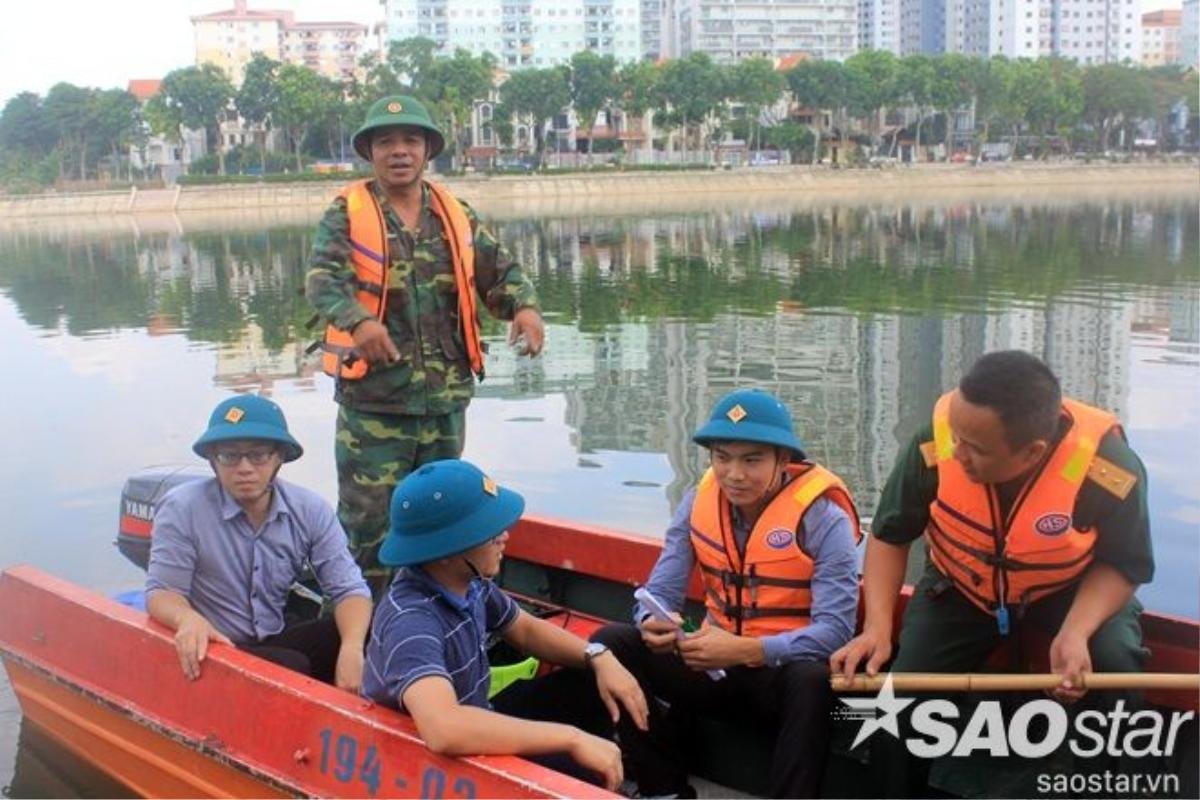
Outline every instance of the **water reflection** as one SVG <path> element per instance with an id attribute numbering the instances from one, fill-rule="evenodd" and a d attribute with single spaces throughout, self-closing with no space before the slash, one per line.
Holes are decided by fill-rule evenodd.
<path id="1" fill-rule="evenodd" d="M 1196 616 L 1200 493 L 1190 469 L 1200 418 L 1200 206 L 1193 191 L 1177 197 L 1056 202 L 963 201 L 754 207 L 636 216 L 499 216 L 498 233 L 537 280 L 548 322 L 546 356 L 525 361 L 494 345 L 469 423 L 468 456 L 525 492 L 533 510 L 658 535 L 669 512 L 706 464 L 689 438 L 716 397 L 735 386 L 758 385 L 776 392 L 791 406 L 810 453 L 845 477 L 865 510 L 872 510 L 900 444 L 927 419 L 933 401 L 980 353 L 1019 346 L 1047 359 L 1071 395 L 1118 413 L 1149 470 L 1158 577 L 1140 593 L 1149 606 Z M 279 397 L 308 453 L 287 476 L 333 495 L 331 385 L 303 352 L 316 333 L 306 327 L 311 312 L 301 295 L 312 217 L 264 229 L 250 221 L 140 223 L 119 232 L 37 226 L 0 230 L 0 333 L 9 343 L 9 413 L 0 416 L 0 478 L 10 501 L 0 563 L 29 562 L 106 592 L 134 586 L 141 577 L 110 549 L 117 497 L 124 475 L 144 465 L 187 459 L 188 446 L 211 406 L 231 389 L 265 391 Z M 11 697 L 0 696 L 0 769 L 14 735 Z M 498 346 L 504 329 L 492 323 L 487 333 Z"/>

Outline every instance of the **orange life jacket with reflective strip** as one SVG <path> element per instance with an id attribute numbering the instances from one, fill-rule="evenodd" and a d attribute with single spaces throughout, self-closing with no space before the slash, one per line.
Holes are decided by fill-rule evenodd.
<path id="1" fill-rule="evenodd" d="M 366 180 L 347 185 L 339 194 L 347 203 L 351 257 L 357 283 L 356 300 L 379 321 L 383 321 L 386 309 L 390 258 L 384 214 Z M 449 246 L 457 294 L 459 320 L 470 367 L 473 373 L 483 377 L 483 352 L 476 300 L 473 238 L 469 220 L 462 206 L 446 188 L 427 181 L 425 185 L 430 191 L 431 207 L 442 223 Z M 361 379 L 369 372 L 370 364 L 355 351 L 352 333 L 328 325 L 322 342 L 324 371 L 334 377 L 352 380 Z"/>
<path id="2" fill-rule="evenodd" d="M 700 568 L 708 616 L 722 628 L 739 635 L 762 636 L 791 630 L 809 625 L 812 601 L 810 585 L 814 562 L 799 546 L 798 534 L 803 515 L 818 497 L 828 497 L 845 511 L 850 518 L 857 541 L 861 536 L 857 511 L 846 486 L 836 475 L 819 465 L 804 463 L 787 467 L 789 480 L 760 515 L 747 540 L 744 557 L 739 553 L 733 531 L 730 506 L 710 467 L 699 482 L 690 518 L 690 541 Z"/>
<path id="3" fill-rule="evenodd" d="M 933 416 L 935 461 L 938 474 L 938 493 L 930 508 L 930 516 L 925 535 L 932 561 L 968 599 L 986 612 L 997 615 L 1002 632 L 1007 632 L 1007 606 L 1019 608 L 1077 582 L 1092 560 L 1096 533 L 1074 527 L 1073 514 L 1076 498 L 1094 460 L 1100 442 L 1111 430 L 1123 434 L 1116 418 L 1108 412 L 1065 398 L 1062 411 L 1072 422 L 1068 431 L 1022 486 L 1005 519 L 1000 519 L 1000 506 L 994 486 L 971 482 L 954 454 L 954 444 L 948 420 L 950 392 L 938 399 Z"/>

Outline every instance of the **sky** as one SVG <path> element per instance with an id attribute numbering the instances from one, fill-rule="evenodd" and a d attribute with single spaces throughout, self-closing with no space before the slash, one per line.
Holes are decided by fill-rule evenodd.
<path id="1" fill-rule="evenodd" d="M 233 0 L 0 0 L 0 108 L 11 96 L 26 90 L 43 94 L 58 81 L 102 88 L 125 87 L 130 78 L 160 78 L 169 71 L 194 63 L 194 45 L 190 17 L 233 8 Z M 250 9 L 278 9 L 295 11 L 297 21 L 350 21 L 370 24 L 384 20 L 381 0 L 248 0 Z"/>
<path id="2" fill-rule="evenodd" d="M 130 78 L 157 78 L 176 68 L 192 64 L 194 52 L 190 16 L 233 8 L 231 0 L 18 0 L 3 0 L 0 10 L 0 106 L 17 93 L 28 90 L 43 94 L 58 81 L 102 88 L 125 87 Z M 383 20 L 382 0 L 249 0 L 250 8 L 275 8 L 295 11 L 298 21 L 345 20 L 369 24 Z M 1142 0 L 1143 12 L 1179 6 L 1179 0 Z"/>

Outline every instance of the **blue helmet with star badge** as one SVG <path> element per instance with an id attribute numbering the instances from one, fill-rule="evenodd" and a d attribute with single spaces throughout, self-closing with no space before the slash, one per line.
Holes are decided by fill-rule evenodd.
<path id="1" fill-rule="evenodd" d="M 394 490 L 390 510 L 390 529 L 377 557 L 386 566 L 410 566 L 426 563 L 467 551 L 501 534 L 518 521 L 524 509 L 524 498 L 516 492 L 500 486 L 473 464 L 456 458 L 427 463 L 408 475 Z"/>
<path id="2" fill-rule="evenodd" d="M 707 448 L 718 442 L 750 442 L 766 444 L 787 449 L 793 452 L 793 460 L 801 461 L 806 458 L 802 444 L 795 434 L 790 413 L 780 400 L 770 393 L 759 389 L 739 389 L 729 393 L 717 401 L 707 422 L 698 429 L 693 436 L 693 441 Z"/>
<path id="3" fill-rule="evenodd" d="M 282 410 L 276 403 L 260 395 L 246 394 L 228 398 L 217 405 L 210 415 L 207 430 L 193 443 L 193 451 L 202 458 L 209 458 L 210 448 L 217 443 L 239 440 L 251 440 L 268 441 L 279 445 L 283 462 L 295 461 L 303 454 L 303 448 L 290 433 Z"/>

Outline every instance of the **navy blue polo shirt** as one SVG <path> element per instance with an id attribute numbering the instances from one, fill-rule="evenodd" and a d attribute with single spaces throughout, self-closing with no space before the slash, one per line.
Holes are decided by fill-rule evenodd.
<path id="1" fill-rule="evenodd" d="M 440 675 L 450 681 L 460 704 L 488 708 L 489 667 L 485 650 L 489 636 L 502 633 L 517 619 L 518 605 L 489 580 L 472 580 L 465 598 L 454 594 L 432 579 L 419 567 L 400 569 L 375 612 L 363 678 L 362 695 L 376 702 L 403 710 L 402 697 L 407 688 L 418 679 L 431 675 Z"/>

